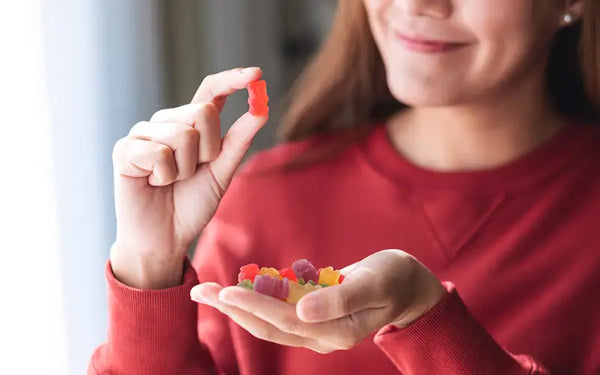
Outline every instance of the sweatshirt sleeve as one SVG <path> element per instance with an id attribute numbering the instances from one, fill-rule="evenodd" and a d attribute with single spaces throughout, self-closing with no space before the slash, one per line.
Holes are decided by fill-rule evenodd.
<path id="1" fill-rule="evenodd" d="M 105 275 L 107 280 L 109 325 L 107 342 L 98 347 L 94 352 L 88 366 L 88 374 L 125 374 L 129 375 L 140 374 L 189 374 L 200 375 L 216 373 L 214 363 L 209 351 L 198 339 L 197 328 L 197 305 L 190 298 L 189 293 L 192 287 L 198 283 L 197 274 L 186 257 L 182 285 L 162 290 L 141 290 L 130 287 L 115 279 L 109 260 L 105 265 Z"/>
<path id="2" fill-rule="evenodd" d="M 448 292 L 433 308 L 411 324 L 401 329 L 391 324 L 382 328 L 375 336 L 374 341 L 403 375 L 435 374 L 462 375 L 466 374 L 549 375 L 550 372 L 528 355 L 514 355 L 503 349 L 477 321 L 467 308 L 458 294 L 454 285 L 449 282 L 443 282 Z"/>
<path id="3" fill-rule="evenodd" d="M 96 349 L 88 366 L 88 374 L 128 374 L 176 374 L 180 375 L 229 374 L 240 373 L 240 362 L 231 333 L 231 322 L 228 317 L 212 307 L 192 301 L 190 297 L 190 289 L 199 283 L 213 281 L 225 286 L 235 283 L 241 254 L 251 257 L 251 250 L 258 247 L 251 241 L 256 238 L 254 226 L 256 221 L 249 213 L 254 211 L 249 189 L 256 189 L 244 175 L 250 164 L 249 159 L 233 179 L 215 214 L 199 236 L 192 263 L 186 258 L 182 285 L 164 290 L 139 290 L 124 285 L 114 277 L 109 261 L 106 265 L 105 272 L 108 284 L 109 329 L 107 342 Z"/>

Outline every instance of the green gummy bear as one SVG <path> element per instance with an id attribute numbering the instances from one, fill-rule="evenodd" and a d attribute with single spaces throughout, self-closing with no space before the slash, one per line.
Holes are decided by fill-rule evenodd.
<path id="1" fill-rule="evenodd" d="M 245 288 L 251 290 L 253 290 L 253 285 L 252 281 L 248 279 L 244 279 L 243 281 L 237 284 L 237 286 Z"/>
<path id="2" fill-rule="evenodd" d="M 306 283 L 305 280 L 301 277 L 299 278 L 298 279 L 298 284 L 303 285 L 307 284 Z"/>

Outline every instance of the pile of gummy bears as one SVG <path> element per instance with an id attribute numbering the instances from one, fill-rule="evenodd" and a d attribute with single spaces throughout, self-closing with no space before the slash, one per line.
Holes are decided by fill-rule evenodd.
<path id="1" fill-rule="evenodd" d="M 284 268 L 279 270 L 269 267 L 265 267 L 259 268 L 258 264 L 248 264 L 241 267 L 238 276 L 238 286 L 253 290 L 260 293 L 280 299 L 292 304 L 297 303 L 300 298 L 309 293 L 318 289 L 342 283 L 344 277 L 339 270 L 334 270 L 331 266 L 317 270 L 309 260 L 305 259 L 295 261 L 292 265 L 292 268 Z"/>

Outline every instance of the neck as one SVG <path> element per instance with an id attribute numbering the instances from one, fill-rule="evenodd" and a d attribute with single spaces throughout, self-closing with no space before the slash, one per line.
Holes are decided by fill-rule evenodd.
<path id="1" fill-rule="evenodd" d="M 522 82 L 519 86 L 488 99 L 466 105 L 442 107 L 419 107 L 402 111 L 388 121 L 388 130 L 392 142 L 397 150 L 413 163 L 426 169 L 442 171 L 478 170 L 494 168 L 509 162 L 529 152 L 552 137 L 565 122 L 553 109 L 545 89 L 543 76 L 531 82 Z"/>

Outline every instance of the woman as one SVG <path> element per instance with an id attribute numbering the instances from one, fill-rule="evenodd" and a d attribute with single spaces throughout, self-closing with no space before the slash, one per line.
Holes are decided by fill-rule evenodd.
<path id="1" fill-rule="evenodd" d="M 600 374 L 599 238 L 596 227 L 600 216 L 600 127 L 596 127 L 600 111 L 600 4 L 594 0 L 366 0 L 341 2 L 330 37 L 301 80 L 281 133 L 286 143 L 253 157 L 231 180 L 255 134 L 268 119 L 244 113 L 220 141 L 219 114 L 228 95 L 261 78 L 260 68 L 234 69 L 205 78 L 190 105 L 158 111 L 149 121 L 136 124 L 114 147 L 117 235 L 106 270 L 109 288 L 110 327 L 107 343 L 95 350 L 89 373 L 134 374 L 279 374 L 283 373 L 422 374 Z M 232 285 L 240 266 L 249 262 L 284 268 L 301 257 L 321 266 L 344 267 L 345 283 L 310 293 L 294 306 Z M 186 249 L 202 231 L 193 264 L 186 259 Z"/>

